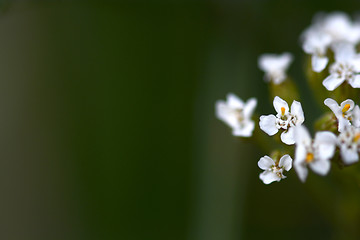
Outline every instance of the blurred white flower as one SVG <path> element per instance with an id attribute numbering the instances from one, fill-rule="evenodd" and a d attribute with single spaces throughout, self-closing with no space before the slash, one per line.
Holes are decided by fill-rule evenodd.
<path id="1" fill-rule="evenodd" d="M 356 162 L 359 160 L 358 153 L 360 150 L 360 128 L 358 128 L 354 126 L 346 126 L 343 132 L 339 134 L 338 139 L 338 143 L 340 150 L 341 156 L 344 163 L 348 165 Z"/>
<path id="2" fill-rule="evenodd" d="M 239 97 L 231 93 L 227 95 L 227 102 L 220 100 L 216 102 L 216 117 L 223 121 L 233 129 L 232 134 L 235 136 L 248 137 L 252 136 L 252 133 L 254 129 L 255 125 L 254 121 L 251 120 L 251 117 L 255 108 L 257 104 L 257 100 L 254 98 L 249 99 L 245 104 Z"/>
<path id="3" fill-rule="evenodd" d="M 360 39 L 360 24 L 357 22 L 353 23 L 347 14 L 340 12 L 336 12 L 328 14 L 317 14 L 314 18 L 313 22 L 311 26 L 305 30 L 301 36 L 303 43 L 303 50 L 307 53 L 312 55 L 312 69 L 316 72 L 320 72 L 325 69 L 328 62 L 328 58 L 326 57 L 327 49 L 334 44 L 341 43 L 341 42 L 355 44 L 359 43 Z"/>
<path id="4" fill-rule="evenodd" d="M 349 99 L 343 101 L 339 106 L 336 101 L 330 98 L 326 98 L 328 99 L 325 99 L 324 104 L 330 108 L 332 110 L 338 121 L 338 132 L 342 132 L 346 126 L 353 125 L 357 127 L 360 127 L 360 109 L 358 105 L 355 105 L 353 100 Z"/>
<path id="5" fill-rule="evenodd" d="M 295 154 L 294 167 L 301 181 L 305 183 L 308 173 L 307 165 L 316 173 L 320 175 L 325 175 L 329 172 L 330 168 L 330 158 L 333 157 L 337 141 L 336 137 L 333 133 L 325 131 L 316 133 L 314 141 L 312 140 L 308 131 L 304 126 L 299 126 L 295 128 L 295 137 L 296 145 Z"/>
<path id="6" fill-rule="evenodd" d="M 293 56 L 289 53 L 284 53 L 279 55 L 273 54 L 264 54 L 259 57 L 258 61 L 258 65 L 261 70 L 265 72 L 265 76 L 264 77 L 266 81 L 271 81 L 275 84 L 279 84 L 283 82 L 286 78 L 287 77 L 286 72 L 286 71 L 293 60 Z"/>
<path id="7" fill-rule="evenodd" d="M 345 80 L 354 88 L 360 88 L 360 74 L 359 76 L 360 68 L 360 55 L 356 53 L 355 46 L 349 43 L 340 43 L 334 45 L 333 48 L 335 56 L 335 62 L 331 65 L 329 70 L 330 74 L 322 83 L 326 88 L 327 90 L 332 91 L 342 84 Z"/>
<path id="8" fill-rule="evenodd" d="M 259 176 L 259 177 L 263 182 L 265 184 L 269 184 L 275 181 L 279 181 L 287 177 L 283 175 L 283 170 L 288 171 L 291 169 L 292 165 L 292 158 L 288 155 L 283 155 L 278 162 L 276 162 L 271 158 L 269 156 L 265 156 L 261 158 L 258 162 L 258 165 L 260 169 L 265 170 Z"/>
<path id="9" fill-rule="evenodd" d="M 304 33 L 303 48 L 304 52 L 305 52 L 312 55 L 311 61 L 312 67 L 312 69 L 316 72 L 320 72 L 325 69 L 327 65 L 329 60 L 326 55 L 327 51 L 328 48 L 331 42 L 331 37 L 327 34 L 322 34 L 322 33 L 318 31 L 313 29 L 310 29 Z"/>
<path id="10" fill-rule="evenodd" d="M 277 95 L 274 99 L 273 104 L 277 114 L 276 116 L 271 114 L 266 116 L 264 115 L 260 117 L 260 123 L 259 121 L 260 128 L 270 136 L 275 134 L 281 129 L 285 130 L 281 135 L 281 140 L 286 144 L 291 145 L 295 143 L 294 132 L 294 126 L 301 125 L 304 121 L 304 113 L 300 102 L 294 100 L 291 106 L 291 112 L 289 112 L 289 107 L 287 103 Z"/>

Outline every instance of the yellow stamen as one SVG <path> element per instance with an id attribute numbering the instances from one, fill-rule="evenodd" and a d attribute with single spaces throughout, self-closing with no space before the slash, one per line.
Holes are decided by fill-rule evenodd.
<path id="1" fill-rule="evenodd" d="M 353 141 L 356 142 L 360 139 L 360 133 L 357 133 L 354 138 Z"/>
<path id="2" fill-rule="evenodd" d="M 313 153 L 307 153 L 306 158 L 306 162 L 309 163 L 313 161 L 314 157 Z"/>
<path id="3" fill-rule="evenodd" d="M 344 108 L 342 110 L 343 113 L 347 112 L 350 108 L 350 104 L 345 104 Z"/>
<path id="4" fill-rule="evenodd" d="M 283 107 L 281 107 L 281 112 L 283 116 L 285 113 L 285 108 Z"/>

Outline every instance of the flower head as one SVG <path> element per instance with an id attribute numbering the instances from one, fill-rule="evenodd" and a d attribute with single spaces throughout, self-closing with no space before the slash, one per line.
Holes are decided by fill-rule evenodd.
<path id="1" fill-rule="evenodd" d="M 232 128 L 232 132 L 234 136 L 250 137 L 254 129 L 255 125 L 254 121 L 251 120 L 251 117 L 255 108 L 257 104 L 257 100 L 254 98 L 249 99 L 245 104 L 240 98 L 231 93 L 227 95 L 227 102 L 220 100 L 216 102 L 216 114 L 219 119 L 223 121 Z"/>
<path id="2" fill-rule="evenodd" d="M 286 144 L 291 145 L 295 143 L 294 134 L 294 126 L 301 125 L 304 121 L 304 115 L 301 104 L 300 102 L 294 100 L 291 106 L 291 111 L 289 111 L 289 107 L 287 103 L 277 95 L 274 99 L 273 104 L 277 114 L 276 116 L 271 114 L 266 116 L 264 115 L 260 117 L 260 128 L 270 136 L 275 135 L 281 128 L 283 131 L 281 137 L 282 142 Z"/>
<path id="3" fill-rule="evenodd" d="M 259 57 L 258 61 L 258 65 L 261 70 L 265 72 L 265 77 L 264 77 L 266 81 L 271 81 L 275 84 L 279 84 L 285 80 L 286 78 L 286 71 L 293 59 L 292 55 L 289 53 L 284 53 L 280 55 L 270 54 L 264 54 Z"/>
<path id="4" fill-rule="evenodd" d="M 319 14 L 315 16 L 314 20 L 312 25 L 303 32 L 302 36 L 303 46 L 303 50 L 307 53 L 312 55 L 312 69 L 316 72 L 320 72 L 325 69 L 328 62 L 328 58 L 326 57 L 327 49 L 335 44 L 340 43 L 346 43 L 357 44 L 360 40 L 360 25 L 357 23 L 353 23 L 349 17 L 349 16 L 344 13 L 338 12 L 328 14 Z"/>
<path id="5" fill-rule="evenodd" d="M 343 101 L 339 106 L 336 101 L 330 98 L 326 98 L 328 99 L 325 99 L 324 104 L 330 108 L 332 110 L 338 121 L 338 132 L 342 132 L 346 126 L 353 125 L 357 127 L 359 127 L 360 121 L 360 110 L 359 106 L 354 104 L 353 100 L 349 99 Z"/>
<path id="6" fill-rule="evenodd" d="M 357 162 L 359 159 L 358 153 L 360 150 L 360 128 L 353 126 L 346 126 L 343 132 L 339 134 L 338 139 L 338 144 L 339 146 L 342 159 L 345 164 L 351 164 Z"/>
<path id="7" fill-rule="evenodd" d="M 288 155 L 284 155 L 284 156 L 280 158 L 280 160 L 276 162 L 271 158 L 269 156 L 265 156 L 261 158 L 258 162 L 258 165 L 260 169 L 265 170 L 259 176 L 259 177 L 264 183 L 265 184 L 269 184 L 275 181 L 279 181 L 287 177 L 283 175 L 283 170 L 288 171 L 291 169 L 292 165 L 292 158 Z"/>
<path id="8" fill-rule="evenodd" d="M 307 165 L 316 173 L 320 175 L 325 175 L 329 172 L 330 168 L 330 159 L 334 154 L 335 149 L 337 140 L 335 135 L 333 133 L 325 131 L 321 132 L 317 132 L 313 141 L 309 133 L 304 126 L 299 126 L 295 128 L 295 133 L 296 147 L 295 154 L 294 167 L 301 181 L 305 183 L 308 173 Z"/>
<path id="9" fill-rule="evenodd" d="M 350 84 L 354 88 L 360 88 L 360 74 L 359 76 L 360 68 L 360 55 L 356 53 L 355 46 L 349 43 L 340 43 L 334 45 L 333 48 L 335 55 L 335 62 L 331 65 L 329 70 L 330 74 L 322 83 L 326 88 L 327 90 L 332 91 L 342 84 L 345 81 Z"/>

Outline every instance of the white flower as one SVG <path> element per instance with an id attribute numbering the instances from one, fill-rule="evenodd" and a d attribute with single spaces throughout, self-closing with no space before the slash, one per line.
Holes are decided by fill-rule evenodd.
<path id="1" fill-rule="evenodd" d="M 257 104 L 257 100 L 254 98 L 250 99 L 245 103 L 235 95 L 231 93 L 227 95 L 227 102 L 220 100 L 216 102 L 216 114 L 219 119 L 223 121 L 233 129 L 232 134 L 235 136 L 250 137 L 254 129 L 255 125 L 254 121 L 251 120 L 251 117 L 255 108 Z"/>
<path id="2" fill-rule="evenodd" d="M 346 126 L 343 132 L 339 134 L 338 139 L 338 144 L 339 146 L 342 159 L 345 164 L 351 164 L 356 162 L 359 160 L 358 153 L 360 150 L 360 128 L 359 128 L 352 126 Z"/>
<path id="3" fill-rule="evenodd" d="M 307 53 L 312 55 L 312 67 L 315 72 L 321 72 L 326 66 L 328 62 L 328 58 L 326 57 L 327 49 L 334 44 L 342 42 L 345 42 L 353 44 L 357 44 L 360 40 L 360 27 L 359 23 L 353 23 L 349 17 L 349 16 L 344 13 L 338 12 L 328 14 L 318 14 L 314 17 L 313 24 L 303 32 L 302 36 L 303 46 L 303 50 Z"/>
<path id="4" fill-rule="evenodd" d="M 354 104 L 353 100 L 349 99 L 346 100 L 342 102 L 339 107 L 336 101 L 330 98 L 326 98 L 328 99 L 325 99 L 324 104 L 330 108 L 332 110 L 338 121 L 338 132 L 342 132 L 346 126 L 353 125 L 357 127 L 360 127 L 360 110 L 359 106 Z"/>
<path id="5" fill-rule="evenodd" d="M 326 55 L 327 51 L 332 39 L 331 38 L 328 34 L 323 33 L 313 29 L 310 29 L 304 33 L 303 38 L 304 38 L 303 47 L 302 45 L 304 52 L 305 52 L 312 55 L 311 61 L 312 67 L 312 69 L 316 72 L 320 72 L 325 69 L 327 65 L 329 60 Z"/>
<path id="6" fill-rule="evenodd" d="M 258 65 L 261 70 L 265 72 L 265 77 L 264 77 L 266 81 L 271 81 L 275 84 L 279 84 L 283 82 L 286 78 L 286 71 L 293 60 L 293 56 L 289 53 L 284 53 L 279 55 L 271 54 L 264 54 L 259 57 L 258 61 Z"/>
<path id="7" fill-rule="evenodd" d="M 305 183 L 308 173 L 307 165 L 316 173 L 320 175 L 325 175 L 329 172 L 330 168 L 330 158 L 333 157 L 337 141 L 336 137 L 333 133 L 325 131 L 316 133 L 314 141 L 312 140 L 308 131 L 304 126 L 300 126 L 295 129 L 296 148 L 295 153 L 294 167 L 301 181 Z"/>
<path id="8" fill-rule="evenodd" d="M 343 41 L 355 44 L 359 42 L 360 38 L 360 27 L 358 23 L 353 23 L 348 15 L 344 13 L 340 12 L 335 12 L 330 14 L 321 16 L 320 14 L 318 17 L 318 23 L 323 32 L 329 34 L 332 38 L 332 42 L 339 42 Z"/>
<path id="9" fill-rule="evenodd" d="M 294 100 L 291 106 L 291 112 L 289 112 L 289 107 L 287 103 L 277 95 L 274 99 L 273 104 L 277 114 L 276 116 L 271 114 L 266 116 L 264 115 L 260 117 L 260 123 L 259 121 L 260 128 L 270 136 L 276 134 L 280 129 L 284 130 L 281 135 L 281 140 L 286 144 L 291 145 L 295 143 L 294 134 L 294 126 L 301 125 L 304 121 L 304 113 L 300 102 Z"/>
<path id="10" fill-rule="evenodd" d="M 289 155 L 285 155 L 277 162 L 276 162 L 271 158 L 269 156 L 265 156 L 261 158 L 258 162 L 258 165 L 260 169 L 265 170 L 259 176 L 259 177 L 264 183 L 265 184 L 269 184 L 273 182 L 274 181 L 279 181 L 287 177 L 283 175 L 283 170 L 288 171 L 291 169 L 292 165 L 292 159 Z"/>
<path id="11" fill-rule="evenodd" d="M 357 54 L 354 45 L 349 43 L 340 43 L 334 45 L 333 48 L 335 56 L 335 62 L 331 65 L 329 70 L 330 74 L 322 83 L 326 88 L 327 90 L 332 91 L 342 84 L 345 80 L 354 88 L 360 88 L 360 74 L 359 76 L 360 68 L 360 55 Z"/>

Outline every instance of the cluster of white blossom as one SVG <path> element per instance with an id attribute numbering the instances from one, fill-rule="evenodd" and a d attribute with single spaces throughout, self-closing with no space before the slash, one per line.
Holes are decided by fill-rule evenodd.
<path id="1" fill-rule="evenodd" d="M 266 184 L 286 178 L 282 172 L 290 170 L 293 166 L 300 180 L 305 183 L 308 173 L 308 167 L 315 173 L 323 176 L 330 172 L 331 162 L 337 150 L 343 165 L 348 165 L 359 161 L 360 143 L 360 107 L 342 94 L 343 100 L 339 105 L 333 98 L 324 98 L 324 103 L 333 113 L 333 122 L 336 130 L 326 129 L 316 132 L 313 140 L 307 128 L 303 124 L 305 120 L 303 109 L 301 103 L 293 99 L 291 106 L 279 96 L 275 96 L 272 103 L 277 114 L 264 115 L 260 116 L 259 128 L 271 137 L 281 131 L 280 140 L 288 146 L 294 145 L 294 165 L 290 152 L 283 155 L 275 154 L 273 158 L 265 156 L 258 161 L 258 165 L 263 171 L 259 177 Z M 311 55 L 311 67 L 314 72 L 321 72 L 328 69 L 329 73 L 327 77 L 321 80 L 323 85 L 329 93 L 339 87 L 360 88 L 360 55 L 356 50 L 357 45 L 360 41 L 360 23 L 354 23 L 345 13 L 332 13 L 330 14 L 320 14 L 315 17 L 313 23 L 301 36 L 304 52 Z M 217 101 L 216 106 L 217 117 L 231 127 L 234 136 L 251 137 L 255 128 L 255 122 L 251 119 L 257 104 L 257 100 L 252 98 L 245 102 L 233 94 L 228 94 L 227 101 Z M 280 85 L 287 81 L 289 81 L 286 72 L 293 59 L 291 53 L 284 53 L 280 55 L 266 54 L 259 57 L 258 64 L 259 68 L 265 72 L 265 79 L 269 84 Z"/>

